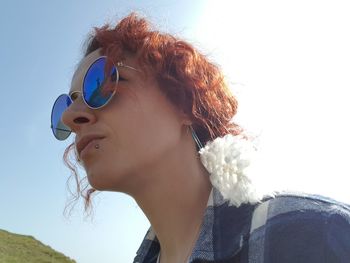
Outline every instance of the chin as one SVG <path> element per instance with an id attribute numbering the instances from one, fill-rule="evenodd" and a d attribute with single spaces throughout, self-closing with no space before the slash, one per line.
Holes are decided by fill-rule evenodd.
<path id="1" fill-rule="evenodd" d="M 98 174 L 91 172 L 87 172 L 87 178 L 90 185 L 95 189 L 99 191 L 102 191 L 107 190 L 106 187 L 106 180 L 99 174 Z"/>
<path id="2" fill-rule="evenodd" d="M 109 175 L 107 172 L 103 173 L 93 173 L 92 171 L 88 171 L 90 172 L 87 172 L 87 178 L 90 185 L 95 189 L 99 191 L 116 191 L 120 192 L 122 187 L 117 187 L 120 186 L 121 182 L 116 181 L 115 177 L 113 178 L 110 173 Z"/>

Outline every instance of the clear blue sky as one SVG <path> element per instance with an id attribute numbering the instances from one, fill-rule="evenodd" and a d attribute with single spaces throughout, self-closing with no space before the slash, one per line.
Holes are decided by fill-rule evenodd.
<path id="1" fill-rule="evenodd" d="M 82 56 L 82 44 L 93 26 L 99 26 L 108 21 L 114 21 L 132 11 L 138 11 L 150 17 L 160 29 L 181 35 L 195 43 L 221 64 L 241 97 L 239 120 L 247 126 L 254 126 L 264 134 L 265 159 L 268 172 L 261 174 L 272 177 L 267 183 L 279 181 L 295 189 L 316 192 L 349 202 L 348 186 L 350 182 L 349 153 L 350 146 L 348 118 L 349 111 L 350 70 L 349 9 L 344 1 L 338 0 L 321 2 L 308 0 L 283 1 L 277 0 L 257 1 L 198 1 L 177 0 L 171 1 L 133 1 L 129 0 L 81 1 L 28 1 L 9 0 L 0 2 L 0 55 L 1 89 L 0 161 L 2 170 L 0 174 L 0 229 L 32 236 L 82 263 L 94 263 L 131 262 L 149 224 L 135 202 L 128 196 L 118 193 L 100 193 L 95 200 L 95 215 L 93 223 L 84 219 L 79 206 L 68 222 L 62 215 L 67 195 L 66 186 L 69 170 L 63 165 L 62 155 L 70 140 L 61 143 L 54 139 L 49 128 L 52 104 L 58 95 L 67 91 L 76 65 Z"/>
<path id="2" fill-rule="evenodd" d="M 50 114 L 52 104 L 58 95 L 68 91 L 71 77 L 75 67 L 82 55 L 82 44 L 93 26 L 99 26 L 108 21 L 114 21 L 134 10 L 138 11 L 148 16 L 163 29 L 176 33 L 189 33 L 196 18 L 200 14 L 203 1 L 174 0 L 170 1 L 131 1 L 127 0 L 81 1 L 42 1 L 36 0 L 26 1 L 10 0 L 0 2 L 0 29 L 1 35 L 0 62 L 2 102 L 0 106 L 2 122 L 0 129 L 1 146 L 0 203 L 0 228 L 17 233 L 36 236 L 36 238 L 82 263 L 108 262 L 130 262 L 148 227 L 148 223 L 133 200 L 122 194 L 99 194 L 96 199 L 94 222 L 84 221 L 78 206 L 69 222 L 62 216 L 67 194 L 65 182 L 70 173 L 62 161 L 62 153 L 69 142 L 58 142 L 53 138 L 50 128 Z"/>

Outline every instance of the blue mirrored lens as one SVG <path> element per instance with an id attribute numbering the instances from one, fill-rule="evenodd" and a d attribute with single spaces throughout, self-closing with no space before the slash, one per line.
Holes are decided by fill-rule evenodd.
<path id="1" fill-rule="evenodd" d="M 72 102 L 70 98 L 67 94 L 61 94 L 56 100 L 52 109 L 51 118 L 51 126 L 54 136 L 59 140 L 65 140 L 69 136 L 71 132 L 70 128 L 63 124 L 61 120 L 62 115 L 67 108 L 69 107 Z"/>
<path id="2" fill-rule="evenodd" d="M 111 98 L 115 92 L 116 84 L 118 80 L 118 73 L 116 68 L 108 63 L 106 63 L 106 57 L 101 57 L 94 62 L 89 68 L 84 78 L 83 87 L 83 96 L 86 103 L 92 108 L 98 108 L 104 106 Z"/>

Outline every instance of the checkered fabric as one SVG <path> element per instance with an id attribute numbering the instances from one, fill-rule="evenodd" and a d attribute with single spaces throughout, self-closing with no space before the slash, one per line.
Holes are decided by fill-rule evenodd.
<path id="1" fill-rule="evenodd" d="M 193 263 L 206 262 L 229 263 L 350 263 L 350 205 L 319 195 L 293 192 L 280 192 L 273 198 L 267 197 L 257 204 L 245 204 L 238 207 L 230 206 L 225 202 L 217 189 L 213 188 L 210 195 L 199 236 L 188 262 Z M 151 227 L 147 233 L 134 259 L 134 263 L 156 263 L 160 247 L 159 243 Z"/>

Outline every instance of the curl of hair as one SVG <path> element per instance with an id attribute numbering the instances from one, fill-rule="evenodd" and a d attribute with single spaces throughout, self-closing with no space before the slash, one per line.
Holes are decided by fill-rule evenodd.
<path id="1" fill-rule="evenodd" d="M 87 45 L 85 56 L 99 48 L 103 49 L 101 52 L 115 61 L 123 60 L 125 54 L 136 55 L 141 67 L 148 67 L 154 75 L 161 89 L 171 102 L 190 117 L 192 121 L 192 125 L 203 145 L 210 140 L 229 134 L 237 135 L 242 133 L 243 129 L 232 121 L 233 116 L 237 113 L 238 102 L 230 90 L 219 67 L 213 63 L 190 44 L 174 36 L 153 29 L 148 21 L 133 12 L 120 21 L 116 26 L 106 25 L 100 28 L 96 28 Z M 85 209 L 90 206 L 90 196 L 95 190 L 89 189 L 85 194 L 81 194 L 85 201 Z M 82 191 L 78 186 L 77 191 Z M 79 185 L 79 179 L 75 180 Z"/>

